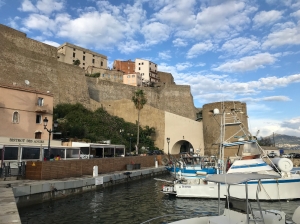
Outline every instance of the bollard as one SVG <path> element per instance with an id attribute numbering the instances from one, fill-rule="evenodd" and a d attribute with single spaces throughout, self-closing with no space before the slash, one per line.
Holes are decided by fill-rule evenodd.
<path id="1" fill-rule="evenodd" d="M 99 176 L 98 175 L 98 166 L 94 166 L 93 169 L 93 177 Z"/>
<path id="2" fill-rule="evenodd" d="M 158 162 L 155 156 L 155 165 L 156 169 L 158 166 Z"/>

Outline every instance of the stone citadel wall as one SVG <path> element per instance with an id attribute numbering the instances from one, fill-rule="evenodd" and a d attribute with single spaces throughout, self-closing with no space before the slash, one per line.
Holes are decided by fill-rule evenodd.
<path id="1" fill-rule="evenodd" d="M 133 92 L 138 88 L 136 87 L 85 76 L 84 70 L 76 66 L 57 61 L 57 48 L 51 46 L 31 39 L 26 37 L 26 34 L 0 24 L 0 43 L 1 47 L 0 56 L 0 83 L 19 86 L 25 86 L 25 79 L 30 81 L 29 87 L 45 92 L 50 91 L 54 96 L 54 105 L 61 103 L 80 103 L 91 109 L 95 109 L 102 105 L 112 114 L 123 118 L 127 121 L 135 123 L 137 118 L 137 114 L 131 99 Z M 164 124 L 160 123 L 164 120 L 164 110 L 194 120 L 196 116 L 196 108 L 194 107 L 193 100 L 189 86 L 166 85 L 168 84 L 153 88 L 143 87 L 148 98 L 148 102 L 141 116 L 141 126 L 149 125 L 156 128 L 159 135 L 157 139 L 158 143 L 158 147 L 162 148 L 164 136 Z M 132 108 L 130 113 L 125 109 L 130 107 Z M 126 103 L 120 104 L 123 99 Z"/>
<path id="2" fill-rule="evenodd" d="M 54 94 L 54 104 L 63 103 L 74 103 L 78 102 L 84 105 L 89 105 L 89 97 L 87 84 L 85 80 L 85 75 L 83 70 L 75 66 L 63 63 L 57 61 L 57 49 L 49 45 L 27 38 L 26 34 L 22 33 L 0 24 L 0 43 L 1 47 L 0 56 L 0 83 L 19 86 L 25 86 L 25 79 L 30 81 L 29 87 L 45 92 L 49 91 Z"/>

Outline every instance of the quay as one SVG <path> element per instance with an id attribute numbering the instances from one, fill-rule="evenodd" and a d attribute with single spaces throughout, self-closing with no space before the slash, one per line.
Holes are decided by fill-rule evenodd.
<path id="1" fill-rule="evenodd" d="M 95 175 L 92 170 L 93 175 L 85 175 L 80 177 L 46 180 L 31 180 L 25 179 L 21 180 L 11 179 L 5 180 L 0 180 L 0 224 L 17 223 L 22 223 L 18 211 L 18 207 L 26 206 L 52 200 L 54 200 L 77 194 L 110 186 L 130 181 L 134 181 L 139 179 L 146 178 L 166 173 L 168 173 L 164 166 L 156 166 L 154 167 L 149 167 L 137 169 L 136 170 L 118 171 L 102 174 Z"/>

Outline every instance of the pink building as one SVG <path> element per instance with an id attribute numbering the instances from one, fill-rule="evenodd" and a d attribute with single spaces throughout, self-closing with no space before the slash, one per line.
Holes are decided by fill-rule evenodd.
<path id="1" fill-rule="evenodd" d="M 52 129 L 53 115 L 53 96 L 51 93 L 47 93 L 43 92 L 27 87 L 13 86 L 0 84 L 0 122 L 1 126 L 0 131 L 0 137 L 7 137 L 12 139 L 16 138 L 40 139 L 44 140 L 48 140 L 49 134 L 44 128 L 43 124 L 43 120 L 46 116 L 49 121 L 47 127 L 48 128 Z"/>

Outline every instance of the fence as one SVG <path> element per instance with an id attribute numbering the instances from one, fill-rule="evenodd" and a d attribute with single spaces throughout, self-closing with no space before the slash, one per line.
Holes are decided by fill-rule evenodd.
<path id="1" fill-rule="evenodd" d="M 25 162 L 9 163 L 11 162 L 4 162 L 2 166 L 1 168 L 0 166 L 0 178 L 5 178 L 14 176 L 21 177 L 25 177 L 26 171 L 26 166 Z"/>

